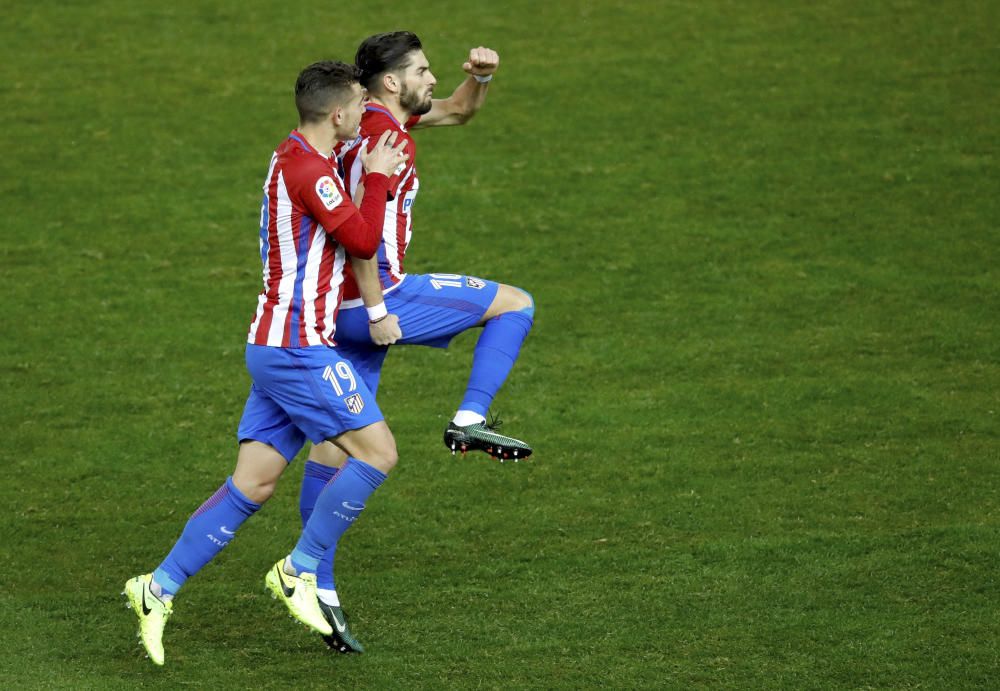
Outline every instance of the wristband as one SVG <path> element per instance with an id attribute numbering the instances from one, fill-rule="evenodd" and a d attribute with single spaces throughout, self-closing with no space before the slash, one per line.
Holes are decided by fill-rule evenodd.
<path id="1" fill-rule="evenodd" d="M 370 323 L 375 323 L 386 317 L 388 313 L 384 302 L 374 306 L 366 308 Z"/>
<path id="2" fill-rule="evenodd" d="M 484 75 L 479 75 L 473 74 L 474 79 L 479 83 L 484 84 L 490 82 L 493 78 L 493 74 L 482 76 Z"/>

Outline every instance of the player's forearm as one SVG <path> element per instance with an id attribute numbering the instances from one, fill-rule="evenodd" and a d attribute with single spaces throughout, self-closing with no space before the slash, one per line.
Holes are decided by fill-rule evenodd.
<path id="1" fill-rule="evenodd" d="M 388 179 L 383 173 L 369 173 L 367 177 L 368 192 L 360 206 L 359 212 L 353 216 L 337 230 L 336 238 L 349 255 L 366 259 L 374 256 L 381 241 L 385 210 L 385 200 L 388 189 Z"/>
<path id="2" fill-rule="evenodd" d="M 351 260 L 355 278 L 364 303 L 365 307 L 373 307 L 383 302 L 383 296 L 379 276 L 377 256 L 367 259 L 352 257 Z"/>
<path id="3" fill-rule="evenodd" d="M 456 120 L 458 124 L 464 124 L 478 112 L 485 102 L 488 93 L 489 83 L 481 83 L 470 75 L 458 86 L 449 99 L 451 105 L 452 115 Z"/>
<path id="4" fill-rule="evenodd" d="M 465 124 L 482 106 L 485 101 L 489 83 L 481 83 L 470 75 L 455 91 L 448 99 L 435 99 L 429 112 L 420 118 L 413 129 L 420 129 L 429 127 L 458 125 Z"/>

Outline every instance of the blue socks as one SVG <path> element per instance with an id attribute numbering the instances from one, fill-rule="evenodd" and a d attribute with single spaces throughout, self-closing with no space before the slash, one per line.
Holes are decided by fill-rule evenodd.
<path id="1" fill-rule="evenodd" d="M 303 526 L 307 523 L 313 511 L 317 498 L 326 485 L 338 472 L 340 468 L 326 466 L 310 460 L 305 463 L 301 490 L 299 507 Z M 333 572 L 337 544 L 335 543 L 324 553 L 317 570 L 317 584 L 319 589 L 335 590 L 335 584 Z"/>
<path id="2" fill-rule="evenodd" d="M 327 466 L 308 459 L 305 464 L 300 494 L 299 507 L 303 527 L 307 524 L 319 496 L 327 484 L 338 472 L 340 468 Z"/>
<path id="3" fill-rule="evenodd" d="M 324 579 L 333 590 L 332 565 L 338 539 L 356 519 L 368 498 L 387 476 L 377 469 L 352 457 L 341 469 L 330 468 L 314 462 L 307 462 L 300 497 L 300 510 L 305 527 L 292 555 L 292 565 L 298 572 L 316 572 L 320 561 L 326 551 Z M 231 540 L 238 528 L 261 507 L 240 492 L 229 476 L 223 485 L 191 515 L 181 535 L 165 559 L 154 571 L 153 578 L 164 596 L 173 597 L 188 579 L 215 557 Z"/>
<path id="4" fill-rule="evenodd" d="M 291 563 L 297 572 L 317 573 L 320 561 L 329 547 L 335 547 L 341 536 L 355 521 L 363 509 L 368 498 L 387 477 L 384 473 L 358 459 L 350 458 L 328 483 L 320 493 L 299 540 L 291 554 Z M 306 509 L 300 505 L 300 511 L 304 514 Z"/>
<path id="5" fill-rule="evenodd" d="M 533 308 L 520 312 L 508 312 L 491 319 L 486 323 L 475 348 L 472 367 L 465 395 L 459 409 L 473 411 L 485 417 L 487 410 L 512 368 L 518 356 L 521 346 L 533 325 Z"/>
<path id="6" fill-rule="evenodd" d="M 173 597 L 189 577 L 193 575 L 218 554 L 231 540 L 239 526 L 259 509 L 260 505 L 253 502 L 240 492 L 229 476 L 223 485 L 200 507 L 192 514 L 180 537 L 166 558 L 153 573 L 153 579 L 162 589 L 163 594 Z"/>

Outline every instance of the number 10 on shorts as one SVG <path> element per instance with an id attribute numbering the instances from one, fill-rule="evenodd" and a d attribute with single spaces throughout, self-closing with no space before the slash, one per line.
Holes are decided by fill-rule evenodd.
<path id="1" fill-rule="evenodd" d="M 329 382 L 338 396 L 343 396 L 344 389 L 340 382 L 343 381 L 349 385 L 348 391 L 352 392 L 356 390 L 357 386 L 356 380 L 350 367 L 344 361 L 338 361 L 333 367 L 326 366 L 323 373 L 323 379 Z"/>
<path id="2" fill-rule="evenodd" d="M 452 274 L 444 274 L 436 273 L 434 274 L 428 274 L 432 277 L 430 283 L 434 289 L 439 290 L 445 287 L 449 287 L 462 288 L 462 275 Z"/>

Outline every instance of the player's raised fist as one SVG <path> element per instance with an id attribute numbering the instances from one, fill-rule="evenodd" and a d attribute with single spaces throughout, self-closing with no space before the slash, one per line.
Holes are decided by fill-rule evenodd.
<path id="1" fill-rule="evenodd" d="M 499 56 L 497 52 L 491 49 L 481 46 L 470 50 L 468 59 L 462 66 L 463 70 L 472 75 L 486 76 L 495 73 L 499 65 Z"/>

